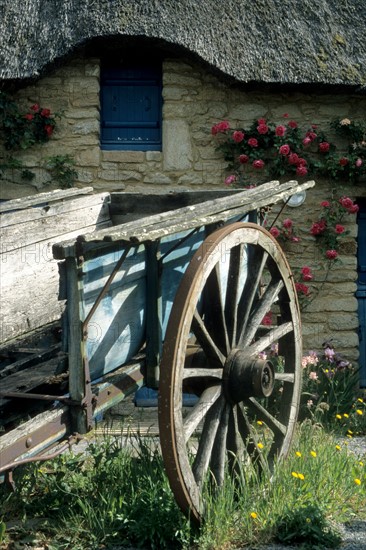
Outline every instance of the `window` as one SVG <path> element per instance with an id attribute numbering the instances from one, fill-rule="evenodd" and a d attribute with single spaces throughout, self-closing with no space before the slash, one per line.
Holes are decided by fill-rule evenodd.
<path id="1" fill-rule="evenodd" d="M 161 64 L 153 64 L 148 66 L 102 67 L 101 76 L 101 148 L 107 150 L 149 150 L 160 151 L 162 144 L 162 126 L 161 122 L 162 100 L 162 76 Z"/>

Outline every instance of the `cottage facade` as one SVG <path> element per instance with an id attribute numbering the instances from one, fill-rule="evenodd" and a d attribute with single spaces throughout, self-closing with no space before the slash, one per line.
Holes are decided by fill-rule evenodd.
<path id="1" fill-rule="evenodd" d="M 29 183 L 24 183 L 17 171 L 7 170 L 0 181 L 1 199 L 6 200 L 60 187 L 45 168 L 47 158 L 58 155 L 72 155 L 78 173 L 76 186 L 92 186 L 97 191 L 121 191 L 172 192 L 176 190 L 223 187 L 227 169 L 210 130 L 215 121 L 229 120 L 232 126 L 245 127 L 261 116 L 280 123 L 286 112 L 304 128 L 316 123 L 332 136 L 331 121 L 335 119 L 366 120 L 366 53 L 362 45 L 366 24 L 366 8 L 361 1 L 348 6 L 336 6 L 321 0 L 304 7 L 303 2 L 272 2 L 257 2 L 255 7 L 246 3 L 209 1 L 202 4 L 187 0 L 180 2 L 138 2 L 71 1 L 46 5 L 40 1 L 27 1 L 26 8 L 29 17 L 20 19 L 24 4 L 17 0 L 2 4 L 3 37 L 0 58 L 1 88 L 11 93 L 26 112 L 33 103 L 62 114 L 53 136 L 48 142 L 17 153 L 17 158 L 37 176 Z M 304 349 L 319 349 L 325 340 L 333 339 L 335 348 L 348 359 L 362 365 L 361 385 L 366 386 L 365 301 L 360 293 L 360 251 L 366 241 L 365 227 L 360 216 L 347 217 L 348 235 L 343 244 L 340 259 L 325 277 L 326 263 L 308 229 L 320 213 L 320 202 L 334 193 L 351 197 L 363 207 L 366 203 L 365 181 L 351 186 L 345 182 L 323 179 L 310 191 L 302 207 L 284 211 L 295 221 L 300 242 L 284 244 L 294 270 L 306 265 L 312 266 L 317 287 L 320 291 L 303 313 Z M 149 113 L 140 132 L 128 117 L 135 108 Z M 3 147 L 0 158 L 6 159 L 7 152 Z M 120 111 L 127 100 L 131 108 Z"/>

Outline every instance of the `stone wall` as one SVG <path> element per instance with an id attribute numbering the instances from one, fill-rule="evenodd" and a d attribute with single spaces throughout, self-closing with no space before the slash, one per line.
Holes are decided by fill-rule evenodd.
<path id="1" fill-rule="evenodd" d="M 8 199 L 56 188 L 57 184 L 49 180 L 49 175 L 42 167 L 46 158 L 53 155 L 70 154 L 74 156 L 79 175 L 77 185 L 92 185 L 96 191 L 155 190 L 190 189 L 200 187 L 222 187 L 225 175 L 225 165 L 221 156 L 216 152 L 210 129 L 213 123 L 226 118 L 234 125 L 249 126 L 254 118 L 264 117 L 280 122 L 285 112 L 305 126 L 317 122 L 326 132 L 333 117 L 362 119 L 366 110 L 366 98 L 361 96 L 337 95 L 318 95 L 316 90 L 311 94 L 246 91 L 225 82 L 192 60 L 166 59 L 163 64 L 163 152 L 101 151 L 99 144 L 99 59 L 83 57 L 79 55 L 32 84 L 19 90 L 18 97 L 26 110 L 35 102 L 63 115 L 52 138 L 48 143 L 25 151 L 18 157 L 38 175 L 31 186 L 13 182 L 11 173 L 1 183 L 1 198 Z M 303 314 L 304 349 L 319 348 L 325 339 L 333 338 L 337 348 L 354 361 L 358 355 L 356 284 L 356 240 L 357 227 L 354 217 L 348 219 L 350 233 L 339 263 L 331 271 L 319 295 Z M 313 238 L 308 232 L 320 209 L 320 201 L 329 198 L 332 185 L 328 182 L 317 182 L 317 186 L 308 193 L 307 201 L 301 208 L 285 211 L 299 226 L 300 243 L 286 247 L 292 267 L 311 266 L 318 281 L 323 279 L 325 265 Z M 348 194 L 353 198 L 366 196 L 365 187 L 339 188 L 339 194 Z"/>

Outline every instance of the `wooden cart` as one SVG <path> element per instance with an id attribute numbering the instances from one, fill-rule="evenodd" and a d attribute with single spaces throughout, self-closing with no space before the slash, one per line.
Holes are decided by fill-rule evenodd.
<path id="1" fill-rule="evenodd" d="M 251 459 L 266 467 L 277 455 L 286 456 L 292 439 L 299 407 L 302 356 L 300 317 L 292 274 L 283 252 L 275 239 L 258 223 L 257 214 L 260 208 L 288 199 L 292 194 L 313 186 L 314 181 L 299 185 L 294 181 L 281 184 L 273 182 L 240 192 L 208 191 L 173 193 L 162 196 L 121 193 L 75 196 L 76 191 L 29 199 L 27 209 L 22 200 L 3 204 L 3 230 L 11 235 L 32 235 L 36 221 L 53 253 L 46 264 L 32 262 L 34 279 L 23 274 L 20 278 L 37 306 L 24 313 L 30 329 L 53 325 L 56 280 L 61 314 L 61 342 L 38 352 L 39 361 L 29 364 L 29 356 L 4 367 L 0 372 L 5 385 L 0 391 L 1 403 L 32 403 L 27 420 L 20 423 L 2 421 L 7 432 L 0 438 L 0 472 L 6 472 L 10 482 L 13 467 L 31 460 L 45 458 L 45 450 L 64 439 L 91 431 L 96 417 L 142 385 L 159 390 L 159 429 L 162 454 L 171 486 L 180 507 L 198 522 L 204 515 L 203 485 L 210 477 L 220 486 L 227 470 L 236 472 L 239 464 Z M 8 319 L 1 349 L 24 350 L 25 330 L 21 329 L 22 342 Z M 18 316 L 27 295 L 17 292 L 16 268 L 10 278 L 14 294 L 10 298 L 9 311 Z M 266 428 L 265 449 L 258 438 L 256 426 L 258 422 Z M 43 371 L 48 373 L 47 384 L 29 382 Z M 274 319 L 270 325 L 262 321 L 271 310 Z M 276 361 L 269 357 L 270 348 L 278 347 Z M 186 396 L 193 396 L 193 406 L 185 407 Z M 84 204 L 82 216 L 74 204 Z M 15 386 L 8 383 L 11 376 L 17 377 Z M 54 235 L 67 218 L 67 226 Z M 5 407 L 2 419 L 7 417 L 9 409 Z M 40 294 L 33 292 L 39 281 Z M 55 278 L 55 265 L 60 273 Z"/>

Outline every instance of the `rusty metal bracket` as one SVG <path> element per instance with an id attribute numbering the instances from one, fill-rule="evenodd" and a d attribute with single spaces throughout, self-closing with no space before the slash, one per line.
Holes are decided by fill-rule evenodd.
<path id="1" fill-rule="evenodd" d="M 65 396 L 50 395 L 44 394 L 29 393 L 21 392 L 4 392 L 0 391 L 0 397 L 5 398 L 14 398 L 29 399 L 49 401 L 58 401 L 66 404 L 72 406 L 81 406 L 80 402 L 77 401 Z"/>
<path id="2" fill-rule="evenodd" d="M 41 462 L 50 460 L 58 456 L 66 451 L 71 449 L 72 446 L 84 438 L 79 434 L 75 433 L 69 437 L 67 442 L 63 445 L 56 451 L 52 453 L 45 455 L 37 455 L 33 457 L 29 457 L 9 463 L 4 466 L 0 468 L 0 474 L 5 474 L 5 482 L 8 487 L 13 491 L 15 491 L 15 483 L 13 477 L 13 472 L 16 467 L 24 465 L 29 463 L 36 462 L 40 461 Z"/>

